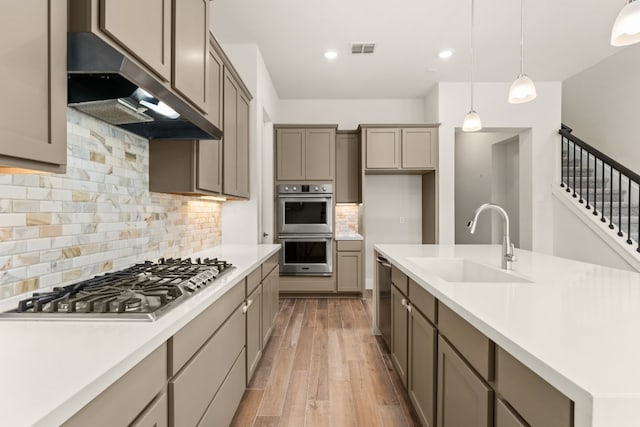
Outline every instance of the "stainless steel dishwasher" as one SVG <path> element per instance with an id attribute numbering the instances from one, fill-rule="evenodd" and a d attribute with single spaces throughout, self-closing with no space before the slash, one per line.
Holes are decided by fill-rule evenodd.
<path id="1" fill-rule="evenodd" d="M 385 343 L 389 351 L 391 347 L 391 265 L 388 260 L 378 254 L 377 259 L 378 300 L 378 328 Z"/>

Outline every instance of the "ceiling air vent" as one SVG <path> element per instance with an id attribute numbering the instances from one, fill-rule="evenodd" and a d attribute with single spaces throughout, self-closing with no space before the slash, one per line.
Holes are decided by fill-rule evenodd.
<path id="1" fill-rule="evenodd" d="M 369 42 L 365 43 L 361 42 L 356 42 L 358 43 L 352 43 L 351 48 L 352 54 L 370 54 L 374 53 L 375 47 L 375 43 L 373 42 Z"/>

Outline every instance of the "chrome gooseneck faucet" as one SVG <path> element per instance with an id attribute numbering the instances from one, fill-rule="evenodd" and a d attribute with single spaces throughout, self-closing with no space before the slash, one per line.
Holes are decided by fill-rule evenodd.
<path id="1" fill-rule="evenodd" d="M 510 242 L 509 227 L 509 218 L 507 213 L 503 208 L 495 204 L 487 203 L 482 205 L 476 210 L 473 219 L 467 223 L 467 229 L 470 234 L 474 234 L 477 225 L 477 221 L 480 213 L 486 210 L 494 210 L 500 213 L 504 221 L 504 233 L 502 247 L 501 267 L 507 270 L 511 270 L 512 266 L 512 263 L 516 261 L 516 257 L 514 253 L 514 245 Z"/>

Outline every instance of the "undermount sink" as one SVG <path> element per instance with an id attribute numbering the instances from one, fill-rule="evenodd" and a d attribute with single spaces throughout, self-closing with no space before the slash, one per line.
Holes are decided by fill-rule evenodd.
<path id="1" fill-rule="evenodd" d="M 430 273 L 435 275 L 448 282 L 465 283 L 533 283 L 533 282 L 497 268 L 491 267 L 461 258 L 425 258 L 417 257 L 407 259 Z"/>

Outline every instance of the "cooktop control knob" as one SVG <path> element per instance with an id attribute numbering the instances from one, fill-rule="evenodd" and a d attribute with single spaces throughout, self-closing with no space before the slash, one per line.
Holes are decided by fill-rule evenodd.
<path id="1" fill-rule="evenodd" d="M 287 186 L 285 186 L 284 190 L 287 191 L 289 191 L 289 187 Z"/>
<path id="2" fill-rule="evenodd" d="M 319 187 L 317 186 L 315 186 L 315 190 L 316 192 L 319 191 Z"/>
<path id="3" fill-rule="evenodd" d="M 326 186 L 324 186 L 323 185 L 322 190 L 326 192 L 327 190 Z"/>
<path id="4" fill-rule="evenodd" d="M 296 185 L 295 187 L 294 185 L 292 188 L 293 191 L 296 191 L 297 189 Z"/>

